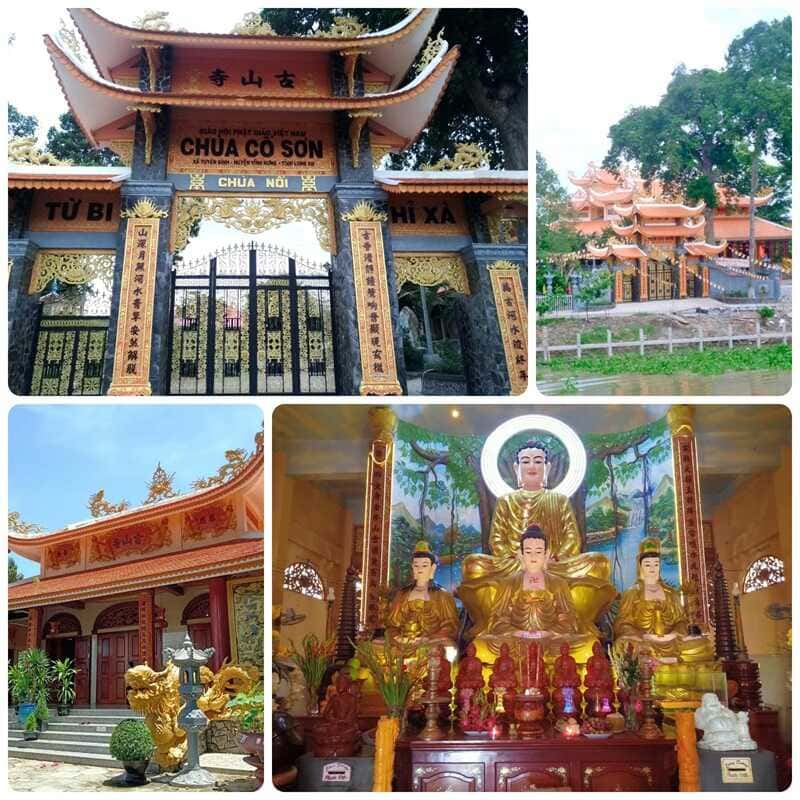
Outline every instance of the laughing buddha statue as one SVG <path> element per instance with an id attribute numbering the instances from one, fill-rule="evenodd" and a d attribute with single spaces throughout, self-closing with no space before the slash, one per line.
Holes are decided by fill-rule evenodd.
<path id="1" fill-rule="evenodd" d="M 457 592 L 469 613 L 473 623 L 468 636 L 478 639 L 527 631 L 545 632 L 544 624 L 555 634 L 572 636 L 571 653 L 582 664 L 591 653 L 591 645 L 597 634 L 593 623 L 618 594 L 610 581 L 610 564 L 604 554 L 580 552 L 580 534 L 568 497 L 547 488 L 550 461 L 546 446 L 540 442 L 528 441 L 516 451 L 514 467 L 519 489 L 498 498 L 490 530 L 491 555 L 475 554 L 466 556 L 463 568 L 464 579 Z M 526 571 L 522 535 L 532 527 L 540 529 L 548 553 L 541 571 L 554 600 L 542 603 L 543 597 L 526 593 Z M 485 660 L 491 653 L 481 653 Z M 490 645 L 489 649 L 492 654 L 496 648 Z"/>
<path id="2" fill-rule="evenodd" d="M 687 619 L 678 592 L 661 579 L 661 544 L 658 539 L 648 538 L 641 541 L 638 555 L 639 565 L 639 580 L 622 594 L 619 612 L 614 623 L 615 653 L 622 654 L 630 641 L 636 649 L 646 647 L 657 658 L 665 663 L 678 661 L 691 663 L 713 661 L 714 657 L 712 643 L 702 635 L 689 636 Z"/>

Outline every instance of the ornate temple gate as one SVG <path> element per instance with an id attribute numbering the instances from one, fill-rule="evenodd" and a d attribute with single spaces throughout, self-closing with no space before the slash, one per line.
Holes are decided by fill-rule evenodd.
<path id="1" fill-rule="evenodd" d="M 669 263 L 659 262 L 650 262 L 648 270 L 648 278 L 649 284 L 648 299 L 652 300 L 671 299 L 673 295 L 673 280 L 672 267 Z"/>
<path id="2" fill-rule="evenodd" d="M 286 251 L 260 242 L 229 246 L 206 258 L 178 263 L 173 274 L 169 393 L 176 394 L 330 394 L 336 392 L 331 287 L 328 265 L 310 262 Z"/>

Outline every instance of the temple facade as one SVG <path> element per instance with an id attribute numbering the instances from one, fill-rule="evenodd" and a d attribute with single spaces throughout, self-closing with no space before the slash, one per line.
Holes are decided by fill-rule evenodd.
<path id="1" fill-rule="evenodd" d="M 613 274 L 612 299 L 616 302 L 644 301 L 691 297 L 750 295 L 755 299 L 774 300 L 780 298 L 780 272 L 790 267 L 791 229 L 756 217 L 757 268 L 751 271 L 747 255 L 749 247 L 749 199 L 718 187 L 719 205 L 711 214 L 703 201 L 691 206 L 678 198 L 666 198 L 660 181 L 655 181 L 647 188 L 644 181 L 632 171 L 617 175 L 591 163 L 582 176 L 570 175 L 570 180 L 577 188 L 571 199 L 571 206 L 578 215 L 573 224 L 578 231 L 589 237 L 597 237 L 610 230 L 613 234 L 605 246 L 587 245 L 585 257 L 591 263 L 605 262 Z M 772 198 L 771 193 L 756 198 L 755 205 L 760 208 Z M 706 241 L 712 221 L 715 243 Z"/>
<path id="2" fill-rule="evenodd" d="M 252 14 L 230 34 L 204 34 L 170 30 L 162 15 L 151 16 L 139 29 L 118 24 L 89 9 L 71 9 L 73 26 L 43 40 L 70 110 L 91 144 L 117 152 L 124 167 L 79 167 L 59 163 L 24 139 L 9 145 L 9 376 L 14 393 L 39 395 L 400 394 L 409 392 L 398 296 L 403 288 L 432 287 L 451 296 L 460 312 L 456 339 L 464 365 L 458 393 L 503 394 L 522 392 L 527 381 L 527 172 L 490 169 L 485 154 L 472 144 L 458 144 L 454 154 L 415 172 L 380 169 L 386 155 L 407 149 L 426 126 L 458 65 L 458 48 L 433 35 L 436 9 L 417 9 L 392 28 L 371 33 L 353 19 L 339 17 L 331 29 L 312 36 L 281 37 Z"/>
<path id="3" fill-rule="evenodd" d="M 218 670 L 224 661 L 254 665 L 263 671 L 264 575 L 263 435 L 258 436 L 255 451 L 234 466 L 228 463 L 200 489 L 184 494 L 155 500 L 136 507 L 99 515 L 54 532 L 40 533 L 18 528 L 9 532 L 9 551 L 41 564 L 40 576 L 9 585 L 9 655 L 13 662 L 18 651 L 41 648 L 52 658 L 72 658 L 77 669 L 76 706 L 126 706 L 125 672 L 133 665 L 146 664 L 157 670 L 163 667 L 163 648 L 179 648 L 187 631 L 198 648 L 213 647 L 215 651 L 210 666 Z"/>

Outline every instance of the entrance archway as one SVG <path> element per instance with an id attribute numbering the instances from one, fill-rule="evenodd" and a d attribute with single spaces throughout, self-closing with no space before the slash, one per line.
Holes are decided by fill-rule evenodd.
<path id="1" fill-rule="evenodd" d="M 87 705 L 90 701 L 91 637 L 82 635 L 81 622 L 72 614 L 61 612 L 50 617 L 44 624 L 44 635 L 45 651 L 51 660 L 61 660 L 68 658 L 72 660 L 77 673 L 75 679 L 75 705 Z"/>
<path id="2" fill-rule="evenodd" d="M 186 626 L 194 646 L 198 649 L 206 649 L 212 646 L 210 616 L 209 594 L 205 593 L 194 598 L 185 606 L 181 619 L 181 625 Z"/>

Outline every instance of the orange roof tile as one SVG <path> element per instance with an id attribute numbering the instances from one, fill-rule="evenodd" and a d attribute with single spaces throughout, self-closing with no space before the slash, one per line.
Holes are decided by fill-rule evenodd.
<path id="1" fill-rule="evenodd" d="M 735 218 L 737 217 L 714 216 L 714 234 L 716 238 L 731 240 L 749 240 L 749 221 L 747 217 Z M 792 235 L 792 228 L 756 217 L 755 222 L 755 236 L 757 240 L 770 239 L 790 239 Z"/>
<path id="2" fill-rule="evenodd" d="M 27 582 L 9 587 L 9 608 L 25 608 L 52 604 L 72 600 L 121 594 L 147 588 L 155 588 L 178 582 L 248 572 L 263 568 L 264 544 L 263 539 L 248 539 L 149 558 L 91 571 Z"/>

